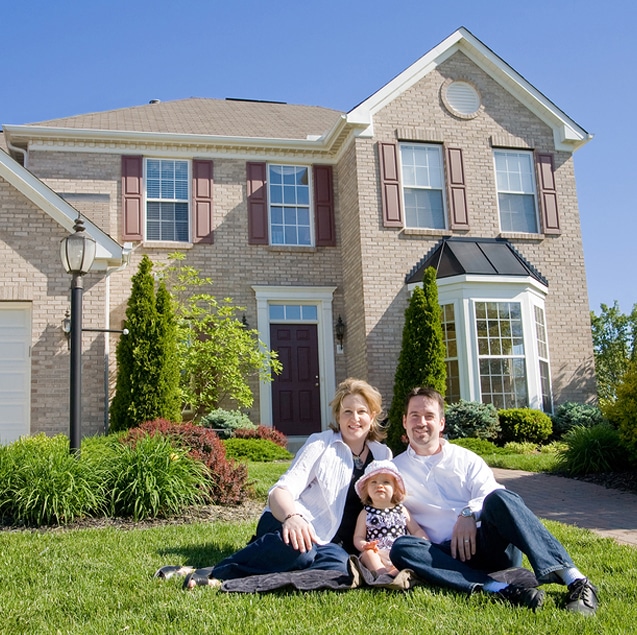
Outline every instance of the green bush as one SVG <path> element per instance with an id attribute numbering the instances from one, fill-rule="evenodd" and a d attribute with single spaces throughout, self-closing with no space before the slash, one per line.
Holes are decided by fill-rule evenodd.
<path id="1" fill-rule="evenodd" d="M 491 404 L 486 404 L 461 400 L 457 403 L 447 406 L 445 414 L 445 430 L 450 439 L 469 438 L 496 439 L 500 431 L 500 425 L 496 408 Z"/>
<path id="2" fill-rule="evenodd" d="M 137 428 L 133 429 L 121 440 L 125 443 L 134 445 L 139 438 L 143 438 L 148 434 L 162 436 L 170 440 L 171 444 L 187 451 L 190 457 L 202 462 L 208 469 L 207 491 L 211 501 L 215 504 L 239 504 L 247 498 L 248 493 L 246 488 L 247 478 L 247 470 L 245 465 L 228 460 L 225 448 L 221 440 L 213 430 L 190 423 L 177 424 L 163 419 L 146 422 Z"/>
<path id="3" fill-rule="evenodd" d="M 215 430 L 220 438 L 230 438 L 237 429 L 252 429 L 256 430 L 257 426 L 251 422 L 248 416 L 237 410 L 230 411 L 219 408 L 212 411 L 200 420 L 200 425 Z"/>
<path id="4" fill-rule="evenodd" d="M 505 443 L 510 441 L 521 442 L 530 442 L 539 444 L 549 438 L 552 432 L 552 422 L 550 416 L 541 411 L 528 408 L 512 408 L 497 411 L 501 428 L 500 438 L 501 442 Z"/>
<path id="5" fill-rule="evenodd" d="M 608 424 L 599 424 L 593 427 L 577 426 L 566 433 L 563 437 L 566 447 L 557 451 L 557 470 L 572 476 L 594 473 L 613 471 L 625 469 L 627 465 L 626 453 L 618 431 Z"/>
<path id="6" fill-rule="evenodd" d="M 273 442 L 267 439 L 253 438 L 231 438 L 223 441 L 228 456 L 238 460 L 245 460 L 259 462 L 265 462 L 281 460 L 291 460 L 292 454 L 285 449 Z"/>
<path id="7" fill-rule="evenodd" d="M 612 425 L 618 428 L 621 439 L 633 462 L 637 462 L 637 360 L 631 362 L 616 390 L 616 401 L 604 408 L 604 413 Z"/>
<path id="8" fill-rule="evenodd" d="M 62 435 L 51 438 L 39 434 L 32 437 L 26 437 L 0 449 L 0 515 L 12 523 L 38 527 L 53 524 L 65 524 L 82 517 L 100 514 L 104 508 L 104 488 L 98 474 L 82 456 L 78 458 L 70 453 L 68 438 Z"/>
<path id="9" fill-rule="evenodd" d="M 452 440 L 451 443 L 468 449 L 481 456 L 486 456 L 496 454 L 503 454 L 503 448 L 498 447 L 493 443 L 485 439 L 471 438 L 465 438 Z"/>
<path id="10" fill-rule="evenodd" d="M 573 402 L 567 402 L 558 406 L 552 418 L 553 428 L 553 437 L 559 438 L 575 426 L 591 427 L 605 422 L 605 419 L 599 407 L 589 404 Z"/>
<path id="11" fill-rule="evenodd" d="M 102 470 L 106 481 L 105 485 L 110 493 L 109 511 L 112 516 L 131 516 L 135 521 L 147 518 L 164 517 L 179 513 L 189 506 L 201 504 L 207 501 L 206 495 L 208 475 L 206 467 L 203 463 L 188 456 L 186 450 L 172 445 L 168 439 L 158 435 L 146 435 L 137 439 L 135 444 L 117 444 Z"/>
<path id="12" fill-rule="evenodd" d="M 503 448 L 506 453 L 511 454 L 533 454 L 538 451 L 538 447 L 535 443 L 529 442 L 516 442 L 512 441 L 505 444 Z"/>

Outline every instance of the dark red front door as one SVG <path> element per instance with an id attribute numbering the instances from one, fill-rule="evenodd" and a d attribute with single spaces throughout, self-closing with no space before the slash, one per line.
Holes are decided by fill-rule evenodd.
<path id="1" fill-rule="evenodd" d="M 272 349 L 277 351 L 283 367 L 282 374 L 274 376 L 272 387 L 273 421 L 274 427 L 287 435 L 308 435 L 321 430 L 318 354 L 317 325 L 312 324 L 270 324 L 270 344 Z"/>

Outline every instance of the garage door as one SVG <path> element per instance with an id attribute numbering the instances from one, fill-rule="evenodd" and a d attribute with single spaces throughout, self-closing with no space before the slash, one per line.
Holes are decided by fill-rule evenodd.
<path id="1" fill-rule="evenodd" d="M 31 331 L 31 305 L 27 303 L 0 302 L 0 443 L 5 444 L 11 442 L 30 432 L 30 353 Z"/>

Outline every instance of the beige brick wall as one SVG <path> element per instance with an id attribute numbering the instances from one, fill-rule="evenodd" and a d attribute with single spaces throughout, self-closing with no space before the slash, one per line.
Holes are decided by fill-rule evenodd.
<path id="1" fill-rule="evenodd" d="M 66 235 L 65 231 L 47 215 L 35 207 L 11 186 L 0 178 L 0 263 L 0 303 L 16 301 L 30 302 L 32 307 L 31 339 L 31 433 L 44 432 L 48 434 L 68 433 L 69 427 L 70 358 L 66 339 L 61 328 L 66 310 L 70 309 L 70 278 L 63 269 L 59 255 L 59 243 Z M 82 430 L 83 434 L 94 434 L 103 430 L 104 414 L 104 382 L 103 341 L 100 335 L 85 333 L 83 337 L 83 407 Z M 103 282 L 89 274 L 85 281 L 84 312 L 84 327 L 99 324 L 102 311 Z"/>
<path id="2" fill-rule="evenodd" d="M 554 395 L 557 403 L 569 400 L 588 400 L 594 397 L 593 358 L 582 244 L 572 159 L 568 153 L 555 151 L 552 131 L 462 54 L 457 53 L 374 116 L 374 139 L 357 143 L 361 244 L 366 245 L 361 252 L 364 296 L 363 300 L 369 374 L 390 403 L 407 299 L 404 277 L 444 234 L 414 235 L 383 227 L 376 146 L 378 141 L 396 142 L 398 129 L 423 129 L 449 146 L 463 148 L 470 226 L 470 231 L 455 234 L 491 238 L 499 235 L 497 204 L 491 137 L 514 139 L 532 149 L 555 153 L 556 181 L 562 233 L 533 240 L 508 235 L 509 240 L 550 282 L 546 304 Z M 441 85 L 449 79 L 469 79 L 478 89 L 483 99 L 483 111 L 474 119 L 457 119 L 442 106 L 439 94 Z"/>

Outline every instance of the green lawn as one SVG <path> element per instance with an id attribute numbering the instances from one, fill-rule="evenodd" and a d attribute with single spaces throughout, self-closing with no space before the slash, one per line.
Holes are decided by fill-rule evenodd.
<path id="1" fill-rule="evenodd" d="M 152 577 L 155 570 L 165 564 L 209 565 L 243 545 L 253 533 L 255 523 L 227 523 L 172 525 L 142 529 L 118 529 L 44 530 L 0 532 L 0 632 L 4 634 L 110 634 L 201 633 L 344 634 L 389 633 L 495 634 L 622 634 L 634 632 L 637 621 L 637 551 L 586 531 L 552 522 L 546 524 L 566 546 L 580 568 L 590 576 L 600 589 L 601 609 L 593 619 L 569 614 L 559 608 L 564 588 L 548 584 L 546 606 L 537 614 L 495 602 L 480 594 L 468 598 L 449 591 L 420 587 L 406 593 L 359 589 L 345 593 L 327 592 L 300 593 L 288 592 L 259 595 L 228 594 L 200 587 L 190 592 L 182 591 L 180 580 L 160 581 Z M 272 482 L 286 465 L 250 466 L 250 478 Z M 268 489 L 263 481 L 259 491 Z"/>

